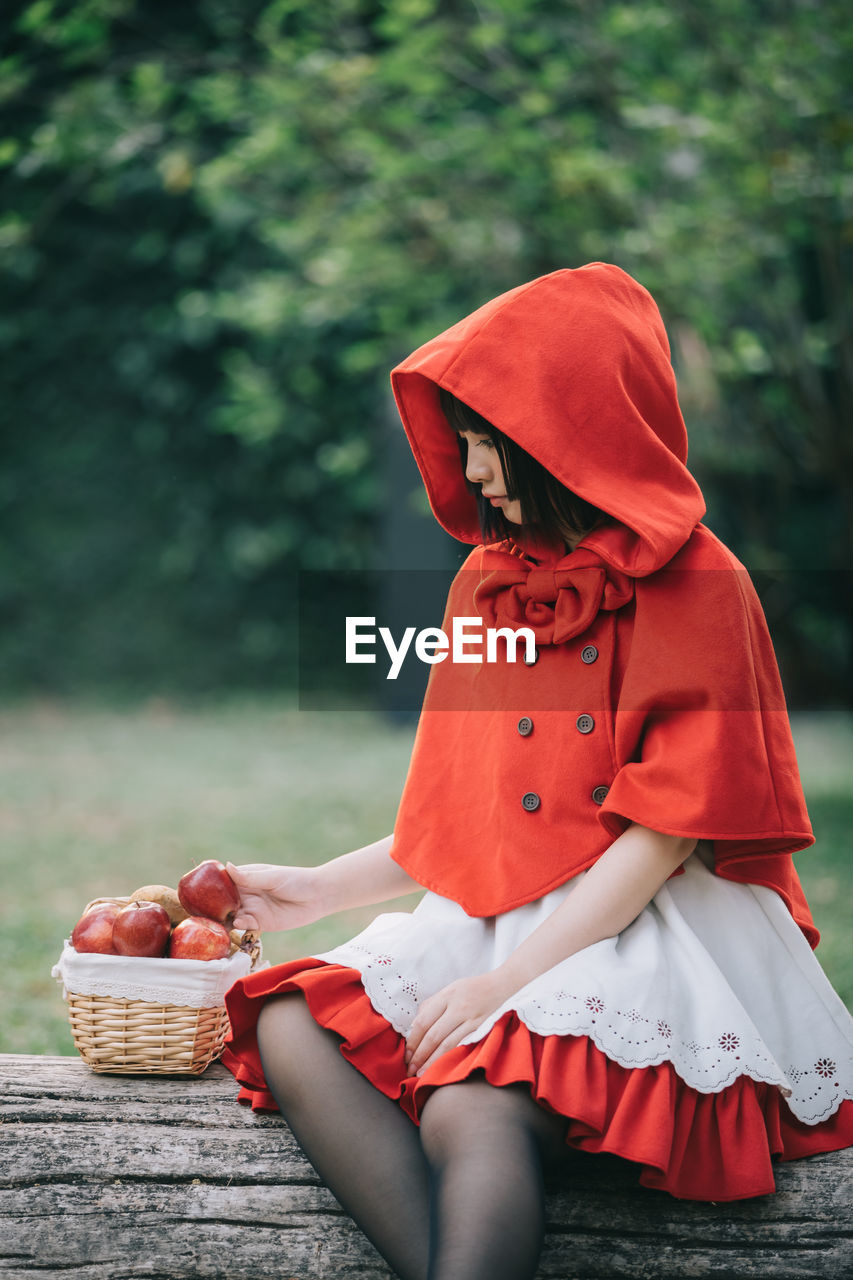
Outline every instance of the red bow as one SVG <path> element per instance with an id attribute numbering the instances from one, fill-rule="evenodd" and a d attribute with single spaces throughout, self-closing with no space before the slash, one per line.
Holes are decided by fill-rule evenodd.
<path id="1" fill-rule="evenodd" d="M 580 547 L 553 567 L 542 568 L 503 552 L 488 551 L 484 559 L 484 574 L 474 592 L 475 607 L 487 626 L 518 628 L 524 625 L 532 629 L 539 644 L 559 644 L 584 632 L 591 624 L 600 610 L 615 610 L 629 602 L 635 592 L 632 578 L 605 565 L 594 552 Z"/>

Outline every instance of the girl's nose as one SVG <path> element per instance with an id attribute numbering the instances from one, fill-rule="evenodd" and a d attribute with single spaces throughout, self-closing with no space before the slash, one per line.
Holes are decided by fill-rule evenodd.
<path id="1" fill-rule="evenodd" d="M 466 470 L 466 478 L 473 483 L 485 483 L 490 479 L 492 472 L 489 464 L 487 455 L 484 455 L 482 450 L 478 453 L 469 443 L 467 447 Z"/>

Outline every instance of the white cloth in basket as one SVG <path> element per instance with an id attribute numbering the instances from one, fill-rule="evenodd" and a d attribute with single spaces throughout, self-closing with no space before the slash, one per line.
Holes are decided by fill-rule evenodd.
<path id="1" fill-rule="evenodd" d="M 124 956 L 77 952 L 66 939 L 59 961 L 51 968 L 52 976 L 62 981 L 64 993 L 100 996 L 195 1008 L 211 1008 L 223 1005 L 225 993 L 235 980 L 248 974 L 252 967 L 251 955 L 239 950 L 229 957 L 219 960 L 198 960 Z"/>

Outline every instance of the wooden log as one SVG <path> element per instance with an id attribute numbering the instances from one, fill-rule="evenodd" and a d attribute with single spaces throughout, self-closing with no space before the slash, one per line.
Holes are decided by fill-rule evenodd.
<path id="1" fill-rule="evenodd" d="M 314 1174 L 279 1115 L 258 1115 L 236 1104 L 234 1078 L 218 1063 L 199 1078 L 95 1075 L 77 1058 L 0 1055 L 0 1277 L 74 1276 L 76 1280 L 325 1280 L 331 1277 L 389 1280 L 390 1271 Z M 838 1280 L 853 1273 L 853 1149 L 778 1166 L 776 1196 L 719 1205 L 685 1202 L 637 1187 L 635 1168 L 611 1157 L 575 1155 L 548 1187 L 548 1230 L 539 1274 L 542 1280 L 690 1280 L 694 1277 L 776 1280 L 822 1277 Z"/>

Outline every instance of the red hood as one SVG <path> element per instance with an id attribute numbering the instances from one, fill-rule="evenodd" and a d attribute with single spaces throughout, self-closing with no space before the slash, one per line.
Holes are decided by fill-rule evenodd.
<path id="1" fill-rule="evenodd" d="M 706 509 L 700 491 L 686 467 L 687 435 L 678 402 L 667 337 L 655 302 L 642 286 L 615 265 L 595 263 L 577 269 L 556 271 L 500 295 L 424 345 L 393 370 L 391 377 L 397 404 L 435 516 L 450 534 L 467 543 L 481 543 L 475 498 L 466 487 L 455 437 L 439 407 L 437 387 L 445 387 L 519 444 L 571 490 L 614 517 L 618 523 L 593 532 L 582 543 L 615 568 L 634 576 L 646 576 L 666 564 L 687 540 Z"/>

